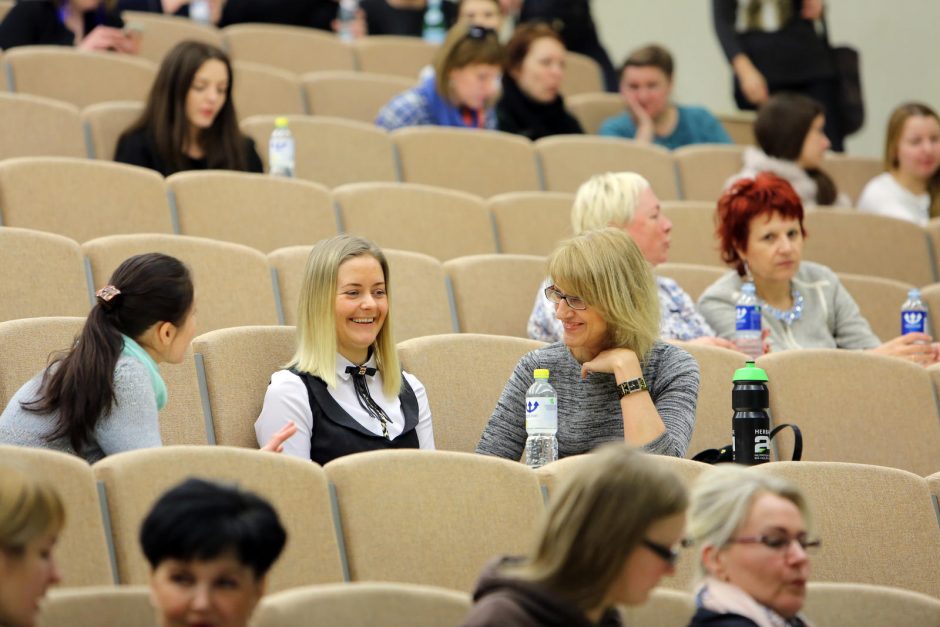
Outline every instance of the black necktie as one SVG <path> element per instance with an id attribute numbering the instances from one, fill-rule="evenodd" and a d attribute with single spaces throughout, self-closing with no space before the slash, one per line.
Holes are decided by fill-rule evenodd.
<path id="1" fill-rule="evenodd" d="M 345 372 L 352 375 L 354 386 L 360 406 L 372 417 L 378 421 L 382 428 L 382 433 L 385 438 L 390 440 L 387 424 L 390 420 L 386 413 L 372 398 L 367 385 L 365 376 L 373 376 L 377 371 L 377 369 L 363 366 L 347 366 Z"/>

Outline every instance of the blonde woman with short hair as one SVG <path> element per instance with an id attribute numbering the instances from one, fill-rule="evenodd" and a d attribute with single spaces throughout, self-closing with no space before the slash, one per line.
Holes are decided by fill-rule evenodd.
<path id="1" fill-rule="evenodd" d="M 615 605 L 641 605 L 663 576 L 673 574 L 678 553 L 675 547 L 683 534 L 687 496 L 683 484 L 671 470 L 625 444 L 613 444 L 583 459 L 552 495 L 530 551 L 523 557 L 502 557 L 486 567 L 474 594 L 475 605 L 464 626 L 469 627 L 509 627 L 552 626 L 578 627 L 621 625 Z"/>
<path id="2" fill-rule="evenodd" d="M 0 465 L 0 625 L 7 627 L 30 627 L 35 624 L 38 614 L 38 605 L 50 585 L 60 582 L 60 575 L 52 551 L 65 520 L 64 506 L 58 493 L 51 484 L 34 478 L 25 471 L 13 466 Z"/>
<path id="3" fill-rule="evenodd" d="M 286 368 L 273 374 L 255 430 L 259 442 L 265 442 L 289 419 L 297 425 L 297 433 L 284 442 L 283 453 L 321 463 L 354 452 L 394 448 L 434 448 L 430 411 L 424 386 L 415 376 L 401 371 L 390 320 L 391 294 L 388 264 L 380 249 L 368 240 L 347 234 L 317 242 L 308 256 L 298 310 L 297 343 L 295 354 Z"/>
<path id="4" fill-rule="evenodd" d="M 525 392 L 534 381 L 534 369 L 549 369 L 551 382 L 558 395 L 558 457 L 584 453 L 607 441 L 622 440 L 652 453 L 684 457 L 691 438 L 699 383 L 698 363 L 683 349 L 659 341 L 659 303 L 651 269 L 633 240 L 622 229 L 608 228 L 581 234 L 559 245 L 548 261 L 552 284 L 545 289 L 545 296 L 556 305 L 556 315 L 564 327 L 563 341 L 528 353 L 519 362 L 504 389 L 477 448 L 476 452 L 519 460 L 525 445 Z"/>

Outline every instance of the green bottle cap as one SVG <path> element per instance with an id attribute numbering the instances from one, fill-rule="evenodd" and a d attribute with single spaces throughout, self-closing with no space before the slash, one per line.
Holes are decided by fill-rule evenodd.
<path id="1" fill-rule="evenodd" d="M 762 368 L 756 367 L 754 361 L 750 360 L 746 362 L 744 367 L 736 370 L 733 379 L 735 381 L 762 381 L 767 382 L 768 378 L 766 373 Z"/>

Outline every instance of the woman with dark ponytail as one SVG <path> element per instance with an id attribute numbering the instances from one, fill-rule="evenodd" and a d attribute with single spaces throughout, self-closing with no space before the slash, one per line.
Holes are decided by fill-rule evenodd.
<path id="1" fill-rule="evenodd" d="M 157 252 L 130 257 L 115 270 L 108 285 L 97 291 L 97 299 L 80 334 L 71 348 L 58 354 L 49 366 L 19 389 L 0 416 L 0 443 L 49 448 L 75 454 L 92 463 L 108 455 L 128 450 L 162 446 L 157 412 L 167 404 L 167 390 L 158 368 L 160 362 L 181 363 L 195 333 L 194 290 L 189 270 L 177 259 Z M 276 450 L 285 438 L 273 438 L 267 447 Z"/>

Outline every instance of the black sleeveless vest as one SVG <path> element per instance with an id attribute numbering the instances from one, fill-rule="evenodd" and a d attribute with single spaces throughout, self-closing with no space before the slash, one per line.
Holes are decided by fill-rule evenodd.
<path id="1" fill-rule="evenodd" d="M 404 418 L 404 427 L 402 433 L 393 440 L 389 440 L 368 430 L 351 417 L 333 398 L 328 392 L 326 383 L 321 378 L 292 369 L 290 371 L 300 377 L 306 386 L 313 418 L 313 427 L 311 437 L 311 460 L 322 465 L 336 458 L 353 453 L 375 450 L 412 448 L 420 448 L 416 429 L 419 411 L 416 395 L 406 379 L 402 376 L 402 387 L 399 397 Z"/>

